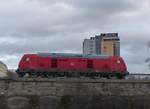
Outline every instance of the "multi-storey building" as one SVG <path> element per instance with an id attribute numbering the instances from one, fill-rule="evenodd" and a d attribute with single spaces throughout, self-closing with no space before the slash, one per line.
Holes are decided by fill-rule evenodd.
<path id="1" fill-rule="evenodd" d="M 96 54 L 95 43 L 95 39 L 96 38 L 92 37 L 89 39 L 84 39 L 83 46 L 83 54 Z"/>
<path id="2" fill-rule="evenodd" d="M 107 33 L 105 34 L 101 34 L 102 38 L 103 36 L 101 43 L 101 54 L 103 54 L 115 56 L 120 56 L 120 40 L 117 33 Z"/>
<path id="3" fill-rule="evenodd" d="M 114 56 L 120 56 L 120 40 L 118 36 L 118 33 L 103 33 L 105 34 L 97 35 L 94 37 L 89 38 L 91 39 L 85 39 L 83 43 L 83 54 L 104 54 Z"/>

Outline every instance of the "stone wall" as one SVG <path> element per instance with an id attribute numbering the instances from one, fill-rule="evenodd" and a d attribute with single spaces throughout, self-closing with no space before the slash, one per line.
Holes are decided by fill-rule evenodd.
<path id="1" fill-rule="evenodd" d="M 0 109 L 150 109 L 150 81 L 142 81 L 122 80 L 109 80 L 79 79 L 43 79 L 24 79 L 16 80 L 2 79 L 4 80 L 0 80 Z"/>

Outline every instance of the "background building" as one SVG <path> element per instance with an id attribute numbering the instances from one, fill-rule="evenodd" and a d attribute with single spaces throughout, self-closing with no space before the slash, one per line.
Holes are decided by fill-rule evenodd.
<path id="1" fill-rule="evenodd" d="M 90 54 L 96 54 L 96 49 L 95 44 L 96 46 L 95 42 L 95 38 L 93 37 L 89 38 L 91 39 L 84 39 L 83 46 L 83 54 L 87 54 L 85 55 Z"/>
<path id="2" fill-rule="evenodd" d="M 90 39 L 85 39 L 83 43 L 83 54 L 103 54 L 113 56 L 120 56 L 120 40 L 118 36 L 118 33 L 104 33 L 100 35 L 96 35 L 95 37 L 91 37 Z"/>
<path id="3" fill-rule="evenodd" d="M 103 37 L 100 35 L 96 35 L 95 38 L 95 44 L 96 54 L 101 54 L 101 47 L 102 43 L 101 45 Z"/>
<path id="4" fill-rule="evenodd" d="M 101 50 L 101 54 L 104 54 L 113 56 L 114 55 L 114 51 L 113 42 L 109 41 L 102 41 L 101 47 L 102 49 Z"/>
<path id="5" fill-rule="evenodd" d="M 114 56 L 120 56 L 120 40 L 117 33 L 107 33 L 105 34 L 101 34 L 102 38 L 103 36 L 101 43 L 101 54 L 104 54 Z"/>

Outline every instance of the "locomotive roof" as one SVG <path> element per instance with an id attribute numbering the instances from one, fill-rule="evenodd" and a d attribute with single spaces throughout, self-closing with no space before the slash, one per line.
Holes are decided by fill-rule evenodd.
<path id="1" fill-rule="evenodd" d="M 53 57 L 71 57 L 69 58 L 73 57 L 84 58 L 109 58 L 109 56 L 107 55 L 95 55 L 91 54 L 87 55 L 80 54 L 66 53 L 38 53 L 39 56 L 46 57 L 50 57 L 48 56 Z"/>

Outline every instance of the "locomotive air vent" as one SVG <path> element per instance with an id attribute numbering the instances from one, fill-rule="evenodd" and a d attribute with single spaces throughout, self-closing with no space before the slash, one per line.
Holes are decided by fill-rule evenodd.
<path id="1" fill-rule="evenodd" d="M 104 65 L 104 68 L 107 69 L 109 68 L 108 65 Z"/>
<path id="2" fill-rule="evenodd" d="M 44 67 L 45 65 L 42 63 L 40 63 L 40 67 Z"/>

